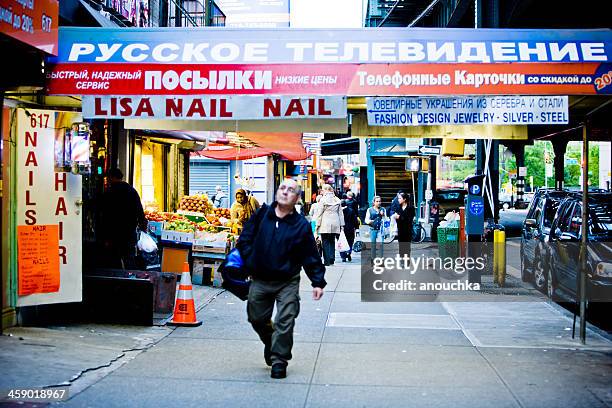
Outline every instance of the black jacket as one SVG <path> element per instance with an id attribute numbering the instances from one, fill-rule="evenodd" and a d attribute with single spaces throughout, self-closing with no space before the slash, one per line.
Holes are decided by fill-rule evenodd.
<path id="1" fill-rule="evenodd" d="M 346 206 L 342 209 L 343 211 L 345 223 L 344 228 L 345 231 L 351 232 L 358 228 L 359 223 L 358 219 L 357 214 L 352 207 L 353 206 Z"/>
<path id="2" fill-rule="evenodd" d="M 120 242 L 136 242 L 136 226 L 144 227 L 146 224 L 144 213 L 139 194 L 132 186 L 122 181 L 112 184 L 104 195 L 102 199 L 101 230 L 103 239 Z"/>
<path id="3" fill-rule="evenodd" d="M 327 285 L 324 278 L 325 270 L 318 252 L 310 224 L 304 217 L 294 212 L 282 218 L 278 218 L 275 213 L 277 203 L 275 202 L 270 206 L 263 206 L 246 222 L 237 244 L 237 247 L 246 266 L 254 278 L 269 281 L 287 281 L 299 274 L 303 266 L 313 286 L 323 288 Z M 257 216 L 261 216 L 259 227 L 255 232 Z M 262 216 L 261 211 L 266 211 Z"/>

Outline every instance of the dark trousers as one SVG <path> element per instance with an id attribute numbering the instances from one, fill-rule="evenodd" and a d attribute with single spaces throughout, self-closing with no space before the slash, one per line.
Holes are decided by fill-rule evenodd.
<path id="1" fill-rule="evenodd" d="M 293 334 L 295 319 L 298 315 L 300 310 L 299 284 L 300 280 L 299 275 L 289 281 L 265 281 L 253 279 L 250 286 L 247 305 L 248 320 L 264 344 L 270 346 L 272 363 L 286 363 L 292 358 Z M 271 320 L 275 303 L 277 308 L 274 325 Z"/>
<path id="2" fill-rule="evenodd" d="M 337 234 L 331 233 L 323 233 L 319 235 L 321 235 L 323 251 L 324 264 L 329 265 L 334 264 L 335 260 L 335 242 Z"/>
<path id="3" fill-rule="evenodd" d="M 114 241 L 107 244 L 105 258 L 102 263 L 109 267 L 117 269 L 136 269 L 136 241 Z"/>
<path id="4" fill-rule="evenodd" d="M 402 225 L 402 228 L 398 228 L 399 253 L 403 257 L 405 253 L 409 258 L 411 255 L 411 248 L 413 228 L 412 222 L 408 224 Z"/>

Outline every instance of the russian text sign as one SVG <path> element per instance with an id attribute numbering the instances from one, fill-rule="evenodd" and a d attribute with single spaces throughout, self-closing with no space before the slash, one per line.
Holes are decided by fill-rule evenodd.
<path id="1" fill-rule="evenodd" d="M 467 97 L 404 97 L 366 98 L 368 125 L 373 126 L 408 126 L 437 125 L 524 125 L 567 124 L 569 120 L 567 96 L 471 96 Z"/>
<path id="2" fill-rule="evenodd" d="M 337 96 L 292 98 L 287 96 L 224 96 L 133 96 L 84 96 L 83 101 L 83 117 L 88 118 L 133 118 L 156 119 L 211 120 L 263 120 L 286 119 L 339 119 L 347 117 L 347 103 L 345 97 Z"/>
<path id="3" fill-rule="evenodd" d="M 399 63 L 403 64 L 426 63 L 438 64 L 449 63 L 568 62 L 610 62 L 612 54 L 612 30 L 466 29 L 371 28 L 353 29 L 254 29 L 229 30 L 225 28 L 207 27 L 205 31 L 185 28 L 128 29 L 112 28 L 61 27 L 59 54 L 51 62 L 72 63 L 102 62 L 111 63 L 215 64 L 292 63 L 343 63 L 378 64 Z"/>

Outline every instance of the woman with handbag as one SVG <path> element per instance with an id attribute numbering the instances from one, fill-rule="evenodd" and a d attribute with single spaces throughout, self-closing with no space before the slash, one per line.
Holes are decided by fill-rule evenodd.
<path id="1" fill-rule="evenodd" d="M 415 209 L 411 204 L 410 196 L 403 192 L 398 193 L 398 204 L 392 217 L 396 220 L 398 232 L 399 250 L 400 257 L 406 255 L 410 256 L 410 248 L 412 239 L 413 227 L 413 220 L 415 216 Z"/>
<path id="2" fill-rule="evenodd" d="M 325 266 L 333 265 L 335 261 L 335 240 L 339 235 L 344 225 L 344 216 L 341 207 L 341 201 L 335 195 L 331 186 L 327 184 L 323 187 L 323 196 L 317 208 L 316 225 L 316 233 L 321 236 L 324 262 Z"/>
<path id="3" fill-rule="evenodd" d="M 384 240 L 381 230 L 383 222 L 386 217 L 386 211 L 381 205 L 381 196 L 374 196 L 373 201 L 373 205 L 366 211 L 365 222 L 370 228 L 370 239 L 372 247 L 371 254 L 371 260 L 377 258 L 376 243 L 379 235 L 381 239 L 381 246 L 380 257 L 384 257 L 384 250 L 383 246 Z"/>

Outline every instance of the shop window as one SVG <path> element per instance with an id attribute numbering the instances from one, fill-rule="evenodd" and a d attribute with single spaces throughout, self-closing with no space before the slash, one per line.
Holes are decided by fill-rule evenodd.
<path id="1" fill-rule="evenodd" d="M 141 200 L 145 203 L 151 203 L 155 201 L 155 192 L 153 178 L 153 155 L 143 154 L 141 160 L 141 185 L 142 191 Z"/>

